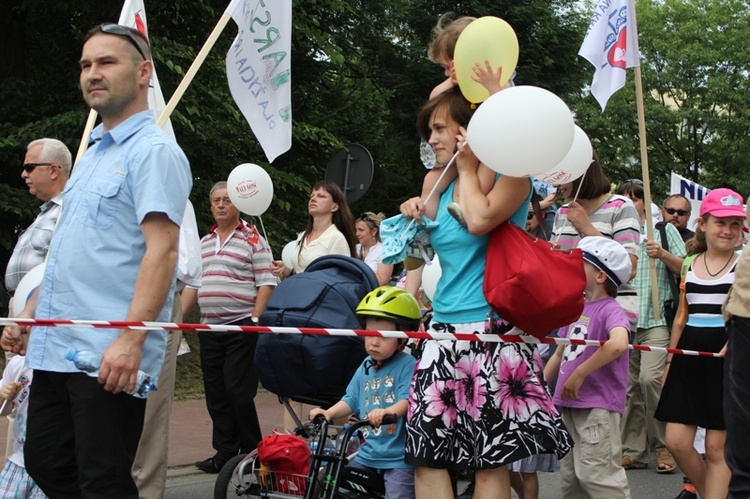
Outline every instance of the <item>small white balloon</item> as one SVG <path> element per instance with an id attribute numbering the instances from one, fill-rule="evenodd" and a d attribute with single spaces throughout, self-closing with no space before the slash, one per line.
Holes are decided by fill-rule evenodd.
<path id="1" fill-rule="evenodd" d="M 298 248 L 296 240 L 290 242 L 286 244 L 282 251 L 281 256 L 282 261 L 289 269 L 293 269 L 293 259 L 294 255 Z"/>
<path id="2" fill-rule="evenodd" d="M 587 170 L 593 160 L 593 149 L 590 141 L 587 135 L 581 128 L 576 125 L 573 142 L 567 154 L 560 163 L 551 169 L 537 176 L 537 179 L 553 185 L 559 185 L 571 182 L 582 176 Z"/>
<path id="3" fill-rule="evenodd" d="M 570 149 L 574 134 L 574 123 L 572 114 L 568 107 L 558 96 L 542 88 L 531 86 L 516 86 L 501 91 L 491 96 L 479 106 L 470 121 L 467 130 L 468 143 L 478 159 L 488 167 L 504 175 L 515 177 L 527 177 L 544 172 L 558 164 Z"/>
<path id="4" fill-rule="evenodd" d="M 227 179 L 227 190 L 231 201 L 241 212 L 254 216 L 260 216 L 267 210 L 273 200 L 273 183 L 267 172 L 260 166 L 250 163 L 245 163 L 234 168 Z"/>
<path id="5" fill-rule="evenodd" d="M 46 262 L 43 262 L 32 269 L 22 278 L 17 287 L 13 296 L 11 313 L 13 317 L 17 317 L 23 310 L 29 297 L 33 294 L 34 290 L 41 284 L 46 266 Z"/>
<path id="6" fill-rule="evenodd" d="M 440 264 L 437 254 L 433 258 L 430 265 L 425 265 L 422 274 L 422 286 L 425 296 L 431 301 L 433 300 L 437 289 L 438 282 L 442 274 L 442 270 Z"/>

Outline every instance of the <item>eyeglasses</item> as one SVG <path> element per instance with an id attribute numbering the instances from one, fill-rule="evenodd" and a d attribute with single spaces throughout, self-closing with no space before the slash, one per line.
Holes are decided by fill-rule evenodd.
<path id="1" fill-rule="evenodd" d="M 23 164 L 23 169 L 26 173 L 30 174 L 36 167 L 49 166 L 55 165 L 53 164 L 55 163 L 27 163 Z"/>
<path id="2" fill-rule="evenodd" d="M 669 208 L 665 208 L 664 211 L 671 215 L 677 214 L 679 216 L 684 216 L 690 214 L 690 211 L 679 209 Z"/>
<path id="3" fill-rule="evenodd" d="M 143 60 L 147 60 L 147 59 L 136 38 L 131 31 L 124 27 L 120 25 L 112 23 L 105 23 L 100 26 L 100 30 L 104 33 L 123 37 L 129 40 L 131 44 L 135 47 L 139 54 L 142 56 Z"/>
<path id="4" fill-rule="evenodd" d="M 530 219 L 534 218 L 535 214 L 534 212 L 528 212 L 527 215 L 527 220 L 532 220 Z"/>
<path id="5" fill-rule="evenodd" d="M 631 183 L 639 185 L 643 185 L 643 181 L 639 179 L 628 179 L 624 182 L 627 183 Z"/>

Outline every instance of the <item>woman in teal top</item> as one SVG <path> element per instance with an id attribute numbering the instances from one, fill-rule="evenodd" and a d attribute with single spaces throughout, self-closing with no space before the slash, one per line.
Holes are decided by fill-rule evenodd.
<path id="1" fill-rule="evenodd" d="M 561 458 L 570 448 L 571 442 L 543 382 L 541 359 L 535 347 L 528 344 L 426 340 L 414 374 L 407 424 L 406 462 L 415 466 L 415 485 L 417 497 L 453 498 L 452 489 L 447 469 L 452 468 L 475 469 L 475 493 L 510 498 L 509 476 L 505 465 L 531 455 L 555 452 Z M 430 100 L 419 113 L 418 124 L 420 135 L 432 145 L 439 163 L 446 165 L 458 147 L 459 153 L 456 164 L 458 175 L 444 182 L 442 196 L 425 206 L 419 197 L 405 202 L 401 207 L 403 215 L 417 218 L 422 214 L 440 223 L 430 234 L 432 245 L 440 259 L 442 272 L 434 299 L 433 331 L 464 332 L 488 332 L 490 310 L 482 290 L 489 232 L 507 219 L 524 227 L 531 191 L 531 180 L 497 175 L 479 162 L 464 143 L 466 127 L 473 111 L 457 87 Z M 447 206 L 454 201 L 461 206 L 465 227 L 448 213 Z"/>

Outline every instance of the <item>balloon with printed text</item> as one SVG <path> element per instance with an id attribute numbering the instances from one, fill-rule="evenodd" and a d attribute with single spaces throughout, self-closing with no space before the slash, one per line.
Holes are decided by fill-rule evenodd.
<path id="1" fill-rule="evenodd" d="M 575 129 L 573 142 L 568 152 L 561 162 L 551 169 L 536 176 L 537 179 L 550 184 L 559 185 L 571 182 L 584 175 L 593 160 L 593 149 L 587 134 L 576 124 Z"/>
<path id="2" fill-rule="evenodd" d="M 267 172 L 260 166 L 250 163 L 244 163 L 234 168 L 227 179 L 227 191 L 231 201 L 241 212 L 254 216 L 260 216 L 268 209 L 273 198 L 273 183 Z"/>
<path id="3" fill-rule="evenodd" d="M 529 86 L 517 86 L 500 91 L 493 95 L 480 105 L 470 120 L 467 130 L 467 139 L 472 151 L 480 161 L 493 170 L 502 174 L 514 177 L 526 177 L 542 173 L 559 164 L 571 148 L 574 137 L 574 123 L 572 113 L 566 104 L 555 94 L 539 87 Z"/>
<path id="4" fill-rule="evenodd" d="M 462 93 L 466 99 L 473 103 L 481 103 L 489 97 L 489 91 L 482 84 L 475 80 L 474 64 L 478 64 L 484 69 L 486 60 L 490 63 L 491 71 L 495 72 L 502 67 L 499 83 L 501 87 L 506 84 L 514 73 L 519 57 L 519 44 L 513 28 L 504 20 L 493 16 L 484 16 L 470 23 L 461 33 L 456 43 L 453 60 L 456 79 Z"/>

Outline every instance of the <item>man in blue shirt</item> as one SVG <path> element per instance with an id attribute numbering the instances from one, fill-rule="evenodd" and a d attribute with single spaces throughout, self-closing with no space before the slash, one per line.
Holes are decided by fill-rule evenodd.
<path id="1" fill-rule="evenodd" d="M 179 228 L 192 182 L 188 161 L 178 145 L 154 123 L 152 112 L 148 110 L 147 91 L 153 69 L 147 40 L 137 31 L 109 23 L 92 29 L 85 38 L 80 64 L 80 84 L 86 103 L 100 114 L 103 122 L 91 133 L 93 144 L 78 163 L 64 190 L 65 206 L 52 240 L 44 278 L 36 296 L 31 296 L 21 317 L 140 321 L 169 320 L 175 281 Z M 49 497 L 98 497 L 138 498 L 138 493 L 130 472 L 142 428 L 146 399 L 131 396 L 139 369 L 149 374 L 157 386 L 167 338 L 164 331 L 34 327 L 29 336 L 26 363 L 36 371 L 30 397 L 25 455 L 28 472 Z M 89 377 L 64 358 L 68 347 L 102 355 L 100 370 Z M 23 351 L 18 327 L 5 327 L 2 339 L 3 350 Z"/>

